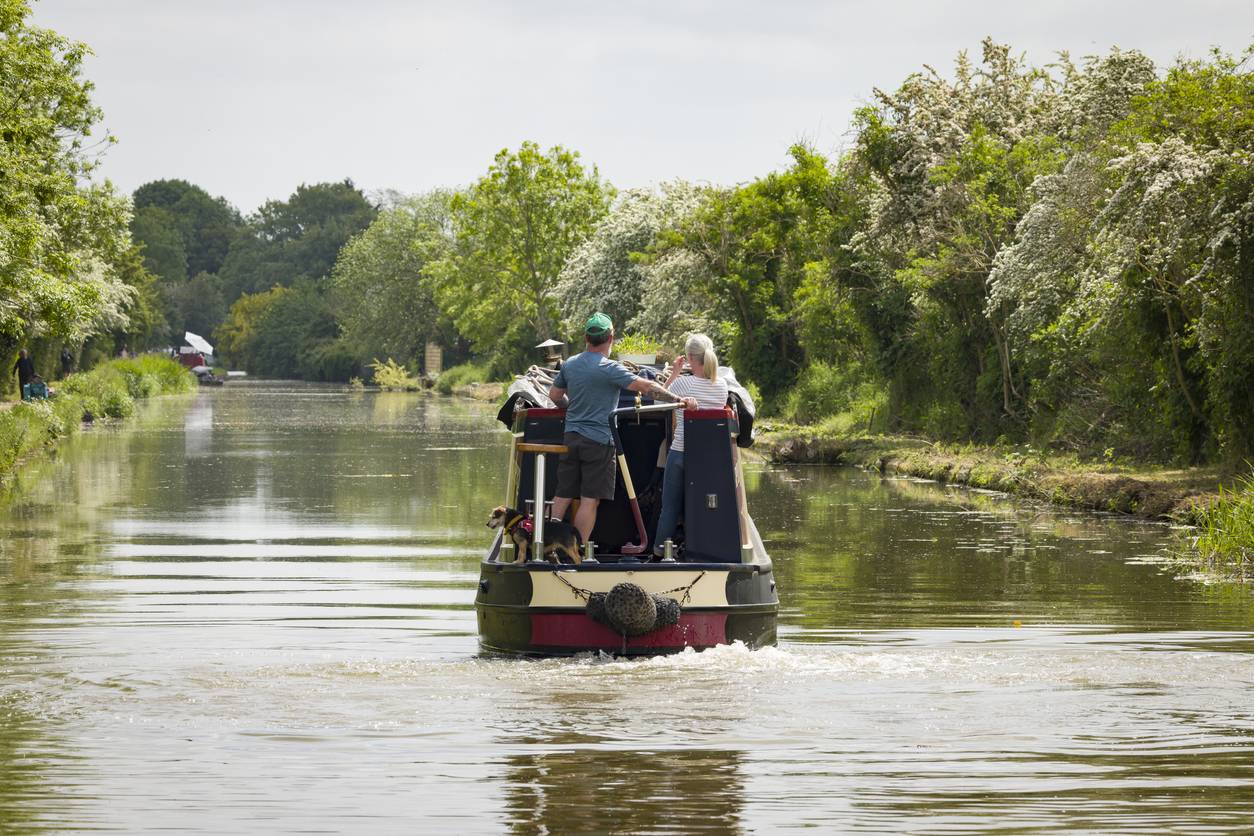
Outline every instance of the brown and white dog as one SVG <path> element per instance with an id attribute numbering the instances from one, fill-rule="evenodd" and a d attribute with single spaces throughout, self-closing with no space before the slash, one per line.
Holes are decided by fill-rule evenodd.
<path id="1" fill-rule="evenodd" d="M 486 524 L 491 529 L 504 528 L 505 534 L 514 543 L 517 556 L 514 563 L 523 562 L 530 558 L 534 534 L 531 518 L 516 509 L 498 505 L 492 512 Z M 581 537 L 578 530 L 572 525 L 561 521 L 549 519 L 544 522 L 544 556 L 555 563 L 560 563 L 563 554 L 575 564 L 581 563 L 582 558 L 580 553 Z"/>

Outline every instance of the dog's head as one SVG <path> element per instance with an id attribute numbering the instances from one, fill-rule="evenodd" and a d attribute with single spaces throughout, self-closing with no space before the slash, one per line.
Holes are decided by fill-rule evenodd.
<path id="1" fill-rule="evenodd" d="M 491 529 L 495 529 L 505 525 L 508 519 L 508 509 L 504 506 L 497 506 L 491 513 L 485 525 Z"/>

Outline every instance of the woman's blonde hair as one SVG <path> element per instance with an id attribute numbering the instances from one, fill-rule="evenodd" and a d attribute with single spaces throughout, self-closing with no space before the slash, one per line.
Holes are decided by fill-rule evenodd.
<path id="1" fill-rule="evenodd" d="M 693 334 L 688 337 L 685 347 L 685 354 L 691 357 L 699 358 L 703 366 L 705 377 L 712 382 L 717 380 L 718 370 L 718 359 L 711 339 L 703 334 Z"/>

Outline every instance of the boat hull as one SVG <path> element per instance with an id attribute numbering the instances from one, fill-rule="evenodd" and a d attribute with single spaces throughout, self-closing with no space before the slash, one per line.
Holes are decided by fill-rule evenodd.
<path id="1" fill-rule="evenodd" d="M 770 564 L 637 564 L 630 566 L 607 564 L 555 568 L 547 564 L 505 564 L 487 561 L 482 564 L 476 608 L 481 647 L 488 652 L 524 655 L 559 656 L 598 651 L 627 656 L 664 654 L 741 642 L 753 648 L 775 644 L 778 602 Z M 605 592 L 621 582 L 634 583 L 649 592 L 669 596 L 681 604 L 680 622 L 640 636 L 624 636 L 585 614 L 587 594 Z"/>

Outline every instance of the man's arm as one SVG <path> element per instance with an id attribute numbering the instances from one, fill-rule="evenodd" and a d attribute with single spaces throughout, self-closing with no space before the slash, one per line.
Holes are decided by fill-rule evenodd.
<path id="1" fill-rule="evenodd" d="M 695 398 L 687 397 L 682 398 L 673 393 L 666 388 L 654 381 L 639 377 L 627 386 L 629 390 L 650 396 L 656 401 L 672 403 L 682 402 L 686 409 L 696 409 L 698 404 Z"/>
<path id="2" fill-rule="evenodd" d="M 555 386 L 551 386 L 548 393 L 550 399 L 558 408 L 568 406 L 567 400 L 566 389 Z"/>

